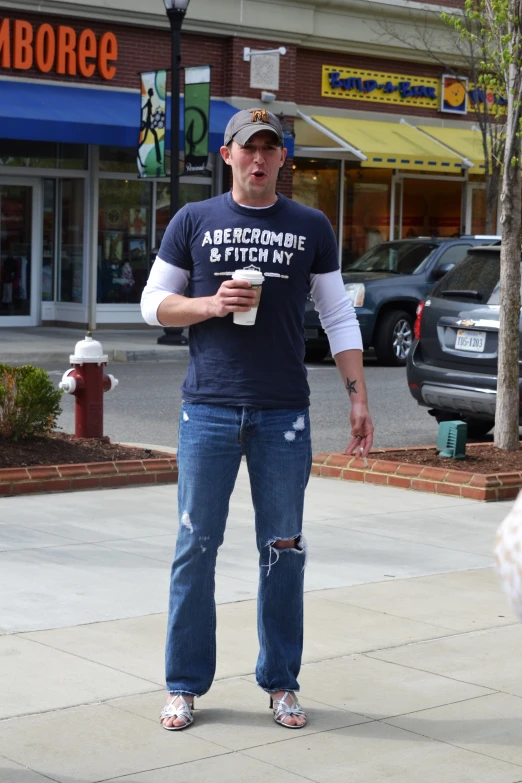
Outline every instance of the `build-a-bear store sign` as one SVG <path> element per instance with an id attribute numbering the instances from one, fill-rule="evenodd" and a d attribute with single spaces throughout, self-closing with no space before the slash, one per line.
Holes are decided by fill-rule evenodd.
<path id="1" fill-rule="evenodd" d="M 388 73 L 326 65 L 322 66 L 322 96 L 361 101 L 406 106 L 410 105 L 428 108 L 436 108 L 439 100 L 440 80 L 435 78 L 430 78 L 394 73 Z"/>
<path id="2" fill-rule="evenodd" d="M 342 99 L 428 108 L 447 113 L 467 115 L 470 103 L 472 108 L 484 103 L 500 112 L 508 104 L 505 98 L 476 85 L 470 85 L 467 78 L 444 74 L 440 80 L 435 78 L 348 68 L 336 66 L 322 65 L 321 96 Z"/>
<path id="3" fill-rule="evenodd" d="M 503 109 L 507 104 L 506 98 L 491 91 L 483 87 L 474 85 L 469 85 L 467 78 L 448 75 L 442 76 L 442 98 L 441 111 L 459 114 L 466 114 L 468 111 L 468 102 L 473 109 L 485 103 L 492 112 L 494 117 L 496 112 L 503 113 Z"/>
<path id="4" fill-rule="evenodd" d="M 19 71 L 25 71 L 35 68 L 41 72 L 89 78 L 96 75 L 106 80 L 113 79 L 117 71 L 118 45 L 116 36 L 111 32 L 106 32 L 97 37 L 92 29 L 84 29 L 79 33 L 71 27 L 65 25 L 53 26 L 47 22 L 36 26 L 25 20 L 4 18 L 0 23 L 0 74 L 3 69 L 13 69 Z"/>

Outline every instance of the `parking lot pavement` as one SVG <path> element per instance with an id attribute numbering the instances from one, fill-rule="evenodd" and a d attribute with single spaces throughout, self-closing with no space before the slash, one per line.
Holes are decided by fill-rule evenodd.
<path id="1" fill-rule="evenodd" d="M 0 363 L 21 364 L 28 363 L 41 364 L 58 361 L 67 363 L 69 355 L 73 353 L 75 344 L 84 338 L 87 330 L 80 328 L 54 327 L 19 327 L 2 329 L 2 341 L 0 347 Z M 180 359 L 185 361 L 188 354 L 187 346 L 158 345 L 157 339 L 164 335 L 163 329 L 148 327 L 144 324 L 142 329 L 117 329 L 103 328 L 92 332 L 93 338 L 101 342 L 104 351 L 110 361 L 128 362 L 154 360 L 159 361 Z"/>

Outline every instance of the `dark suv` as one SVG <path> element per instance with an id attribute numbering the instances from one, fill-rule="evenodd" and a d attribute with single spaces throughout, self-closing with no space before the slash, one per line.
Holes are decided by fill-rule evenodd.
<path id="1" fill-rule="evenodd" d="M 420 238 L 383 243 L 374 247 L 343 271 L 345 287 L 355 306 L 365 349 L 373 345 L 379 361 L 383 364 L 394 366 L 404 365 L 413 340 L 413 327 L 417 305 L 422 301 L 440 278 L 464 258 L 471 247 L 500 241 L 498 237 L 463 236 L 459 238 L 445 239 L 434 239 Z M 328 338 L 321 326 L 313 301 L 309 296 L 305 317 L 305 336 L 306 350 L 305 361 L 322 361 L 329 352 Z"/>
<path id="2" fill-rule="evenodd" d="M 483 437 L 494 425 L 496 401 L 500 288 L 500 247 L 475 247 L 469 251 L 466 258 L 440 281 L 426 301 L 420 304 L 415 330 L 415 339 L 407 361 L 407 376 L 410 392 L 420 405 L 428 407 L 437 421 L 461 419 L 467 422 L 469 437 Z"/>

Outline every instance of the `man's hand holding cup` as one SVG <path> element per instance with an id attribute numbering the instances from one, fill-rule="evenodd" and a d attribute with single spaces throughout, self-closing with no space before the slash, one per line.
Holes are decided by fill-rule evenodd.
<path id="1" fill-rule="evenodd" d="M 259 269 L 252 267 L 245 267 L 234 272 L 231 280 L 225 281 L 212 299 L 212 307 L 213 315 L 217 317 L 224 317 L 230 313 L 234 313 L 234 323 L 240 325 L 254 325 L 256 318 L 264 277 Z"/>
<path id="2" fill-rule="evenodd" d="M 256 297 L 255 291 L 250 282 L 243 280 L 232 280 L 224 281 L 215 295 L 211 298 L 211 311 L 213 317 L 224 317 L 231 313 L 248 313 L 254 305 Z"/>

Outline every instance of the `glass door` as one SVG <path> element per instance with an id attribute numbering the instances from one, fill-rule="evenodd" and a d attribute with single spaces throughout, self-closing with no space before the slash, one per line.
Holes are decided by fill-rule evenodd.
<path id="1" fill-rule="evenodd" d="M 500 226 L 499 222 L 500 212 L 500 203 L 494 209 L 492 217 L 492 227 L 489 233 L 486 229 L 486 215 L 487 211 L 485 187 L 483 183 L 477 183 L 468 183 L 467 189 L 466 210 L 466 233 L 471 234 L 500 234 Z"/>
<path id="2" fill-rule="evenodd" d="M 41 269 L 41 187 L 39 181 L 0 177 L 0 326 L 31 326 L 37 324 L 40 289 L 38 274 Z"/>

